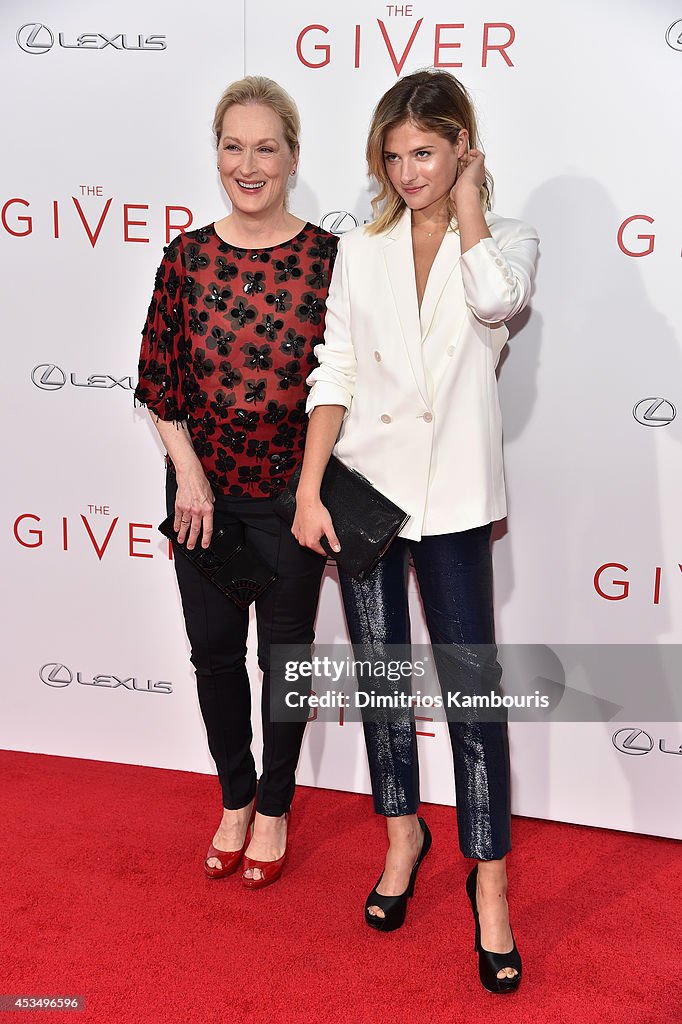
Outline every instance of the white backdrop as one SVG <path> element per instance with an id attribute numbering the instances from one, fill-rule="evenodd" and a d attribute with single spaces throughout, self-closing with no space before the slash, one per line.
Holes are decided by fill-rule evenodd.
<path id="1" fill-rule="evenodd" d="M 668 644 L 677 642 L 682 615 L 682 557 L 679 550 L 680 460 L 682 385 L 679 321 L 680 199 L 674 186 L 682 152 L 672 117 L 680 102 L 682 5 L 672 2 L 560 1 L 550 11 L 536 0 L 385 5 L 349 0 L 342 6 L 205 0 L 196 19 L 178 2 L 118 2 L 6 0 L 0 12 L 4 154 L 0 189 L 6 459 L 2 543 L 7 594 L 7 661 L 0 683 L 2 744 L 8 748 L 211 772 L 171 563 L 154 527 L 163 517 L 163 455 L 145 411 L 133 408 L 132 395 L 141 329 L 163 245 L 191 220 L 196 228 L 227 211 L 216 173 L 210 128 L 215 103 L 226 84 L 248 72 L 280 80 L 298 102 L 303 119 L 302 158 L 291 205 L 295 213 L 341 232 L 370 214 L 363 145 L 371 108 L 398 72 L 447 61 L 475 95 L 499 213 L 529 220 L 541 233 L 542 252 L 532 309 L 516 321 L 501 373 L 510 515 L 495 544 L 498 639 L 525 644 Z M 669 722 L 511 725 L 516 813 L 680 837 L 680 726 Z M 369 787 L 360 728 L 314 722 L 307 731 L 299 776 L 302 783 L 365 792 Z M 422 722 L 420 743 L 424 800 L 453 803 L 451 759 L 444 725 Z M 334 571 L 327 570 L 316 632 L 323 643 L 346 640 Z M 416 593 L 412 591 L 416 639 L 425 639 Z M 629 749 L 613 733 L 633 729 Z"/>

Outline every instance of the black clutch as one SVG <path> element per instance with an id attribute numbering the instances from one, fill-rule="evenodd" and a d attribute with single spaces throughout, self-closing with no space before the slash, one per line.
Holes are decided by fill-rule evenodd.
<path id="1" fill-rule="evenodd" d="M 201 534 L 194 549 L 190 550 L 183 544 L 177 543 L 177 532 L 174 528 L 174 513 L 160 524 L 159 531 L 173 541 L 173 550 L 186 558 L 213 584 L 242 609 L 246 609 L 276 579 L 276 575 L 257 553 L 245 544 L 241 525 L 218 529 L 213 533 L 209 547 L 204 549 L 200 546 Z"/>
<path id="2" fill-rule="evenodd" d="M 321 501 L 329 511 L 341 546 L 340 553 L 333 552 L 325 536 L 320 539 L 321 545 L 330 557 L 334 558 L 342 569 L 358 581 L 365 579 L 383 555 L 410 517 L 401 509 L 370 484 L 368 480 L 355 470 L 348 468 L 332 454 L 325 471 L 320 490 Z M 283 491 L 276 500 L 273 510 L 291 526 L 294 519 L 296 507 L 295 497 L 301 470 L 300 465 L 292 475 Z"/>

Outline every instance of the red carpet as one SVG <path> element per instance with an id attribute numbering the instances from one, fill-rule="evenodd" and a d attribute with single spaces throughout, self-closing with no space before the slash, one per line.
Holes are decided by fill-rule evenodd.
<path id="1" fill-rule="evenodd" d="M 514 820 L 514 849 L 509 858 L 511 920 L 524 958 L 525 977 L 518 994 L 493 997 L 480 988 L 473 951 L 473 924 L 463 888 L 468 866 L 456 850 L 454 809 L 425 805 L 422 810 L 434 835 L 434 846 L 422 869 L 404 928 L 390 936 L 374 933 L 362 922 L 362 904 L 377 876 L 384 849 L 382 827 L 366 797 L 300 788 L 296 794 L 289 860 L 281 881 L 261 893 L 243 892 L 236 877 L 218 881 L 204 880 L 201 861 L 220 815 L 216 778 L 202 775 L 14 752 L 0 752 L 4 780 L 0 797 L 5 836 L 3 845 L 2 994 L 86 994 L 85 1013 L 28 1012 L 6 1019 L 134 1024 L 203 1024 L 319 1022 L 338 1024 L 437 1022 L 476 1024 L 614 1024 L 682 1021 L 680 938 L 682 859 L 675 841 L 524 819 Z"/>

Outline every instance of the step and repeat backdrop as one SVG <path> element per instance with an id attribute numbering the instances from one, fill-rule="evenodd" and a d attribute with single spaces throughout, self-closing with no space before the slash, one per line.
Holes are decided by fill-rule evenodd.
<path id="1" fill-rule="evenodd" d="M 557 670 L 576 695 L 593 693 L 596 673 L 652 699 L 638 705 L 638 715 L 576 713 L 572 721 L 512 722 L 513 810 L 518 814 L 681 837 L 682 734 L 675 711 L 680 676 L 659 653 L 679 642 L 682 621 L 680 260 L 682 255 L 682 206 L 677 186 L 682 148 L 675 125 L 682 73 L 682 2 L 560 0 L 550 11 L 539 0 L 322 4 L 205 0 L 192 18 L 180 2 L 5 1 L 0 11 L 3 145 L 0 200 L 5 478 L 1 539 L 6 598 L 0 743 L 7 748 L 211 773 L 170 554 L 156 527 L 163 517 L 163 451 L 146 411 L 133 404 L 140 335 L 163 246 L 181 230 L 215 221 L 229 210 L 218 179 L 210 127 L 216 101 L 227 84 L 249 72 L 274 77 L 296 98 L 303 119 L 302 158 L 290 204 L 293 212 L 340 234 L 369 219 L 371 194 L 363 157 L 367 125 L 376 99 L 402 74 L 434 64 L 459 76 L 475 97 L 498 213 L 527 220 L 538 229 L 543 243 L 532 307 L 514 321 L 500 371 L 510 515 L 494 542 L 498 637 L 537 679 Z M 342 719 L 308 726 L 299 774 L 301 784 L 369 792 L 361 729 Z M 418 724 L 424 800 L 453 804 L 454 790 L 446 726 L 422 714 Z M 324 645 L 347 642 L 335 571 L 329 566 L 323 584 L 316 636 Z M 426 641 L 417 590 L 410 584 L 415 640 Z M 251 657 L 253 688 L 260 681 Z"/>

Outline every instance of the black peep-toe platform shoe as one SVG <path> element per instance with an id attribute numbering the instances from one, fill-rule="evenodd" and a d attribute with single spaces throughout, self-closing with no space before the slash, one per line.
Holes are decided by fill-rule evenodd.
<path id="1" fill-rule="evenodd" d="M 478 865 L 475 865 L 468 877 L 466 883 L 466 890 L 471 903 L 475 924 L 475 939 L 474 950 L 478 953 L 479 975 L 481 983 L 488 991 L 499 994 L 514 992 L 518 987 L 521 979 L 522 963 L 512 932 L 513 949 L 506 953 L 498 953 L 486 950 L 482 947 L 480 937 L 480 926 L 476 896 Z M 513 977 L 498 978 L 497 973 L 505 968 L 514 968 L 518 973 Z"/>
<path id="2" fill-rule="evenodd" d="M 423 818 L 418 818 L 423 834 L 423 843 L 419 854 L 412 870 L 407 888 L 402 894 L 395 896 L 382 895 L 377 892 L 383 873 L 368 897 L 365 906 L 365 920 L 368 925 L 376 930 L 387 932 L 395 930 L 402 926 L 405 920 L 408 898 L 413 897 L 416 878 L 419 867 L 432 845 L 432 836 Z M 369 906 L 375 906 L 383 911 L 385 916 L 382 918 L 369 913 Z"/>

